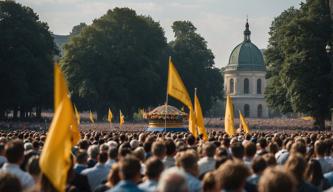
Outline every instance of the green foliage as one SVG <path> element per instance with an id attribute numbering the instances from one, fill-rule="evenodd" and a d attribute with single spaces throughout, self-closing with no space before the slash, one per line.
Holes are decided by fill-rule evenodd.
<path id="1" fill-rule="evenodd" d="M 108 107 L 111 107 L 113 111 L 120 109 L 128 116 L 138 109 L 156 105 L 161 102 L 164 98 L 161 94 L 163 91 L 161 84 L 166 81 L 160 73 L 161 69 L 161 57 L 167 46 L 164 32 L 159 23 L 155 22 L 149 17 L 137 15 L 135 11 L 127 8 L 115 8 L 100 18 L 95 20 L 92 25 L 84 27 L 78 35 L 71 37 L 70 42 L 64 46 L 64 56 L 62 60 L 62 67 L 69 81 L 72 92 L 73 98 L 84 107 L 97 111 L 98 119 L 105 115 Z M 162 64 L 166 65 L 167 57 Z"/>
<path id="2" fill-rule="evenodd" d="M 42 108 L 46 108 L 50 107 L 52 96 L 52 82 L 53 67 L 52 63 L 53 55 L 57 53 L 53 39 L 48 29 L 47 24 L 40 21 L 37 14 L 33 12 L 33 10 L 12 1 L 0 1 L 0 68 L 0 85 L 3 90 L 0 95 L 0 118 L 3 118 L 4 110 L 14 110 L 14 118 L 20 109 L 22 118 L 26 117 L 28 112 L 31 112 L 35 107 L 39 115 Z"/>
<path id="3" fill-rule="evenodd" d="M 223 84 L 223 79 L 220 70 L 214 67 L 214 56 L 211 50 L 207 48 L 207 42 L 197 33 L 194 25 L 189 21 L 177 21 L 173 23 L 172 28 L 175 34 L 175 40 L 169 43 L 172 50 L 172 58 L 176 67 L 180 74 L 188 90 L 190 95 L 194 95 L 194 88 L 198 88 L 198 96 L 200 100 L 203 111 L 207 111 L 211 106 L 213 102 L 219 98 L 222 98 Z"/>
<path id="4" fill-rule="evenodd" d="M 268 65 L 268 84 L 266 90 L 266 97 L 268 102 L 273 108 L 283 112 L 299 112 L 309 114 L 315 117 L 318 125 L 322 128 L 324 127 L 324 120 L 328 115 L 331 104 L 330 99 L 332 96 L 331 81 L 333 80 L 329 77 L 330 65 L 328 56 L 325 52 L 325 46 L 332 36 L 332 22 L 330 19 L 328 3 L 324 0 L 310 0 L 300 6 L 302 7 L 298 10 L 293 8 L 287 10 L 273 21 L 270 34 L 269 46 L 265 54 Z"/>

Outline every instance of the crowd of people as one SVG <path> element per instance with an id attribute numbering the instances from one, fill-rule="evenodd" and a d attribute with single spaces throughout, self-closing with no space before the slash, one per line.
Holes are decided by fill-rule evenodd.
<path id="1" fill-rule="evenodd" d="M 263 132 L 253 132 L 249 134 L 238 133 L 234 136 L 230 137 L 222 131 L 210 131 L 208 141 L 204 141 L 199 138 L 194 138 L 190 133 L 152 133 L 139 131 L 135 132 L 120 132 L 82 131 L 80 143 L 72 149 L 72 165 L 68 171 L 66 191 L 71 192 L 155 192 L 200 192 L 230 191 L 237 192 L 297 192 L 333 191 L 333 144 L 332 133 L 328 132 Z M 18 131 L 0 131 L 0 192 L 40 191 L 45 192 L 56 191 L 39 167 L 39 158 L 46 136 L 46 131 L 22 130 Z"/>

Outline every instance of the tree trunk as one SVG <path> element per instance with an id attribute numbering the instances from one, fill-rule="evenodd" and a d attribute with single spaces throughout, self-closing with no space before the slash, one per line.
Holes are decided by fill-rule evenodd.
<path id="1" fill-rule="evenodd" d="M 40 106 L 37 106 L 36 109 L 36 117 L 37 119 L 41 119 L 42 117 L 41 113 L 42 111 Z"/>
<path id="2" fill-rule="evenodd" d="M 319 130 L 323 131 L 324 129 L 325 131 L 325 117 L 323 116 L 319 116 L 315 117 L 315 124 L 314 122 L 315 126 L 319 127 Z"/>
<path id="3" fill-rule="evenodd" d="M 13 118 L 15 121 L 18 117 L 18 108 L 15 106 L 13 110 Z"/>

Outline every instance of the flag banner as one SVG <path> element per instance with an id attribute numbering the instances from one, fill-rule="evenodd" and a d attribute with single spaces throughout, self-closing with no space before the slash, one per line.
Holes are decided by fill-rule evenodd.
<path id="1" fill-rule="evenodd" d="M 197 138 L 197 133 L 195 125 L 196 125 L 195 120 L 195 116 L 191 99 L 183 82 L 172 61 L 170 56 L 169 61 L 168 81 L 167 86 L 167 94 L 173 97 L 181 102 L 186 105 L 189 109 L 189 130 L 195 138 L 196 136 Z"/>
<path id="2" fill-rule="evenodd" d="M 108 114 L 108 118 L 107 119 L 110 124 L 112 122 L 113 116 L 111 109 L 109 107 Z"/>
<path id="3" fill-rule="evenodd" d="M 180 76 L 170 58 L 169 61 L 169 66 L 168 79 L 167 90 L 168 94 L 178 100 L 184 104 L 189 108 L 192 108 L 193 105 L 192 104 L 191 99 L 183 82 Z"/>
<path id="4" fill-rule="evenodd" d="M 89 118 L 91 123 L 92 123 L 96 122 L 94 120 L 94 116 L 92 112 L 93 111 L 89 111 Z"/>
<path id="5" fill-rule="evenodd" d="M 205 126 L 204 125 L 204 119 L 201 107 L 199 100 L 197 96 L 197 94 L 195 94 L 194 108 L 195 110 L 196 122 L 198 130 L 198 133 L 202 135 L 204 140 L 204 141 L 208 141 L 208 138 Z"/>
<path id="6" fill-rule="evenodd" d="M 226 133 L 230 136 L 233 136 L 235 134 L 234 121 L 234 114 L 232 100 L 230 96 L 228 94 L 226 103 L 225 120 L 224 118 L 225 124 L 225 129 Z"/>
<path id="7" fill-rule="evenodd" d="M 198 134 L 197 135 L 196 122 L 196 118 L 194 110 L 191 107 L 189 110 L 189 130 L 194 137 L 197 138 Z"/>
<path id="8" fill-rule="evenodd" d="M 120 109 L 120 114 L 119 119 L 120 129 L 125 122 L 125 118 L 122 112 L 121 111 Z"/>
<path id="9" fill-rule="evenodd" d="M 244 117 L 241 112 L 242 111 L 239 111 L 240 123 L 241 127 L 246 134 L 247 134 L 251 131 L 250 130 Z"/>
<path id="10" fill-rule="evenodd" d="M 78 143 L 80 139 L 80 134 L 74 112 L 72 103 L 68 95 L 68 89 L 63 75 L 58 65 L 55 65 L 55 108 L 56 110 L 49 129 L 41 154 L 39 164 L 42 172 L 59 192 L 64 192 L 66 187 L 67 175 L 69 169 L 72 163 L 71 158 L 71 153 L 72 147 Z"/>

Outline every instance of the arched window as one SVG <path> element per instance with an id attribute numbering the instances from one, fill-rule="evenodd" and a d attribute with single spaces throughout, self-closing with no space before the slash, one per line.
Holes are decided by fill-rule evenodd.
<path id="1" fill-rule="evenodd" d="M 244 115 L 245 117 L 249 117 L 250 115 L 250 106 L 247 104 L 245 104 L 244 107 Z"/>
<path id="2" fill-rule="evenodd" d="M 249 79 L 245 78 L 244 81 L 244 94 L 249 94 Z"/>
<path id="3" fill-rule="evenodd" d="M 261 87 L 261 79 L 258 79 L 257 82 L 257 94 L 262 94 Z"/>
<path id="4" fill-rule="evenodd" d="M 260 103 L 257 108 L 257 117 L 260 118 L 262 117 L 262 109 L 263 111 L 262 106 Z"/>
<path id="5" fill-rule="evenodd" d="M 230 79 L 229 86 L 229 93 L 234 93 L 234 80 L 232 79 Z"/>

